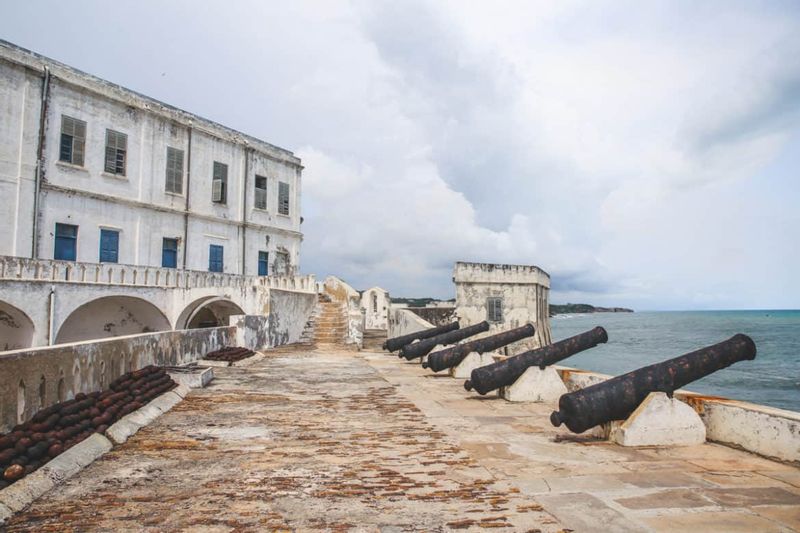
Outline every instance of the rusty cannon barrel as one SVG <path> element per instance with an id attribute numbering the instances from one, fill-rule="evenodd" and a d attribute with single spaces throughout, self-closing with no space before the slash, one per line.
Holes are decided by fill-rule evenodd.
<path id="1" fill-rule="evenodd" d="M 422 364 L 423 368 L 430 368 L 435 372 L 454 367 L 461 363 L 468 354 L 472 352 L 485 353 L 534 335 L 536 330 L 532 324 L 528 324 L 511 330 L 498 333 L 494 335 L 457 345 L 453 347 L 430 354 L 427 361 Z"/>
<path id="2" fill-rule="evenodd" d="M 552 413 L 550 419 L 554 426 L 566 425 L 572 432 L 579 433 L 603 423 L 627 418 L 651 392 L 663 392 L 670 395 L 676 390 L 696 380 L 743 360 L 753 360 L 756 355 L 756 346 L 751 338 L 742 334 L 737 334 L 729 339 L 664 362 L 653 364 L 580 390 L 562 395 L 559 400 L 559 410 Z"/>
<path id="3" fill-rule="evenodd" d="M 464 328 L 448 332 L 417 342 L 405 345 L 400 351 L 398 356 L 410 360 L 421 357 L 428 354 L 438 345 L 452 344 L 468 338 L 482 332 L 488 331 L 490 325 L 486 320 L 478 324 Z"/>
<path id="4" fill-rule="evenodd" d="M 605 329 L 598 326 L 593 329 L 538 349 L 524 352 L 495 363 L 475 369 L 471 373 L 470 379 L 464 382 L 464 386 L 467 391 L 474 389 L 482 395 L 505 386 L 513 384 L 528 368 L 536 366 L 543 370 L 547 367 L 580 352 L 591 348 L 597 345 L 608 341 L 608 336 Z"/>
<path id="5" fill-rule="evenodd" d="M 459 329 L 459 324 L 457 321 L 446 325 L 422 330 L 405 335 L 387 339 L 382 346 L 385 350 L 393 352 L 398 350 L 404 346 L 411 343 L 416 340 L 426 339 L 444 333 Z"/>

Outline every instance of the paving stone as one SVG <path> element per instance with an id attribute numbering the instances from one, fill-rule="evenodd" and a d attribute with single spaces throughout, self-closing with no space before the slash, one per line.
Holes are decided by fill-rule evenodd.
<path id="1" fill-rule="evenodd" d="M 738 487 L 742 486 L 753 487 L 778 486 L 785 486 L 785 483 L 771 477 L 754 472 L 748 472 L 698 472 L 694 475 L 708 482 L 724 487 Z"/>
<path id="2" fill-rule="evenodd" d="M 598 527 L 605 531 L 612 531 L 616 533 L 639 532 L 646 531 L 646 527 L 626 517 L 621 513 L 605 504 L 598 498 L 590 494 L 578 492 L 553 495 L 542 495 L 537 497 L 538 501 L 558 519 L 568 529 L 579 531 L 598 531 Z"/>
<path id="3" fill-rule="evenodd" d="M 714 506 L 714 502 L 704 497 L 696 491 L 687 489 L 675 489 L 671 490 L 660 491 L 641 496 L 616 499 L 615 501 L 626 508 L 639 510 L 648 509 L 660 509 L 669 508 L 673 509 L 684 508 L 690 508 Z"/>
<path id="4" fill-rule="evenodd" d="M 793 529 L 793 530 L 800 531 L 800 505 L 795 506 L 760 506 L 753 509 L 754 512 L 760 515 L 770 519 Z"/>
<path id="5" fill-rule="evenodd" d="M 785 533 L 785 528 L 765 518 L 744 512 L 698 512 L 679 515 L 669 515 L 642 519 L 658 533 L 693 533 L 708 532 L 741 533 L 767 533 L 778 532 Z"/>
<path id="6" fill-rule="evenodd" d="M 702 493 L 709 498 L 722 505 L 732 507 L 738 507 L 764 505 L 792 505 L 796 506 L 800 505 L 800 495 L 788 491 L 781 488 L 773 487 L 748 487 L 744 488 L 710 489 Z"/>
<path id="7" fill-rule="evenodd" d="M 776 471 L 772 470 L 759 472 L 761 474 L 770 478 L 779 480 L 792 486 L 800 488 L 800 468 L 796 469 Z"/>

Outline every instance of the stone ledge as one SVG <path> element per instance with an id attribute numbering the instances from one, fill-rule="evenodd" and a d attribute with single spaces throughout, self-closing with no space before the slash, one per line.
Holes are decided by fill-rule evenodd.
<path id="1" fill-rule="evenodd" d="M 22 510 L 35 500 L 50 490 L 57 484 L 73 475 L 111 449 L 113 445 L 105 436 L 94 434 L 61 454 L 33 473 L 21 479 L 0 492 L 0 503 L 15 513 Z"/>
<path id="2" fill-rule="evenodd" d="M 114 444 L 122 444 L 134 434 L 180 402 L 190 389 L 185 386 L 180 386 L 171 391 L 167 391 L 136 411 L 125 416 L 107 429 L 105 435 L 93 434 L 49 461 L 39 469 L 4 489 L 0 490 L 0 527 L 15 513 L 21 511 L 34 501 L 102 456 L 113 448 Z"/>

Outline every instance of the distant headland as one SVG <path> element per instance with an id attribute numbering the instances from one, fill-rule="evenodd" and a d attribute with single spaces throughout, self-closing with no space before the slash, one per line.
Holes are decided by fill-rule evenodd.
<path id="1" fill-rule="evenodd" d="M 635 312 L 631 309 L 620 307 L 596 307 L 589 304 L 573 304 L 569 303 L 564 305 L 549 304 L 549 312 L 550 316 L 566 314 L 577 314 L 600 313 L 612 313 L 623 312 L 630 313 Z"/>

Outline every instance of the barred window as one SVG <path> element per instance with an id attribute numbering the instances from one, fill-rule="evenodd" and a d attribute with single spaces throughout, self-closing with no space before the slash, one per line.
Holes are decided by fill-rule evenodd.
<path id="1" fill-rule="evenodd" d="M 171 193 L 182 194 L 183 190 L 182 187 L 184 152 L 181 150 L 167 147 L 166 178 L 166 191 Z"/>
<path id="2" fill-rule="evenodd" d="M 84 165 L 85 142 L 86 136 L 86 122 L 64 115 L 62 115 L 59 160 L 68 163 L 80 166 Z"/>
<path id="3" fill-rule="evenodd" d="M 278 210 L 279 214 L 285 215 L 289 215 L 290 197 L 290 188 L 288 183 L 283 182 L 279 182 L 279 187 Z"/>
<path id="4" fill-rule="evenodd" d="M 488 297 L 487 300 L 487 321 L 492 322 L 503 322 L 503 297 Z"/>
<path id="5" fill-rule="evenodd" d="M 111 130 L 106 130 L 105 170 L 105 172 L 124 176 L 126 171 L 127 135 L 122 133 Z"/>
<path id="6" fill-rule="evenodd" d="M 228 165 L 214 161 L 213 166 L 212 193 L 212 202 L 225 204 L 227 197 L 227 181 Z"/>
<path id="7" fill-rule="evenodd" d="M 261 209 L 267 209 L 267 178 L 265 177 L 256 175 L 255 180 L 255 193 L 254 204 L 256 208 Z"/>

